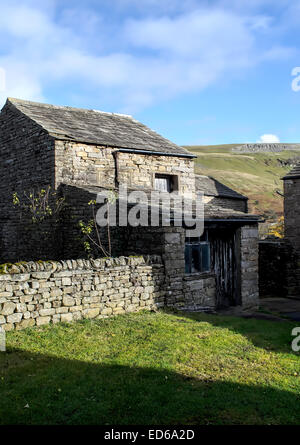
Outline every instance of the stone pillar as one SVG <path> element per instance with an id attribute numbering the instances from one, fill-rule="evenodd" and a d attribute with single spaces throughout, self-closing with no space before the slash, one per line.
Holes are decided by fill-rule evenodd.
<path id="1" fill-rule="evenodd" d="M 283 178 L 284 182 L 284 205 L 285 227 L 285 238 L 287 257 L 287 271 L 288 291 L 288 295 L 293 297 L 300 298 L 300 163 L 289 173 Z"/>
<path id="2" fill-rule="evenodd" d="M 166 227 L 162 229 L 164 233 L 163 254 L 163 258 L 165 267 L 166 281 L 166 300 L 165 302 L 167 307 L 175 307 L 179 309 L 185 306 L 185 297 L 183 287 L 183 279 L 185 268 L 184 250 L 185 242 L 185 230 L 180 227 Z"/>
<path id="3" fill-rule="evenodd" d="M 258 224 L 254 225 L 249 225 L 241 227 L 240 232 L 240 244 L 241 266 L 241 303 L 244 308 L 253 308 L 258 306 L 259 302 L 258 275 Z"/>
<path id="4" fill-rule="evenodd" d="M 300 250 L 300 177 L 293 179 L 284 179 L 284 203 L 285 225 L 285 237 L 295 249 L 299 252 Z"/>

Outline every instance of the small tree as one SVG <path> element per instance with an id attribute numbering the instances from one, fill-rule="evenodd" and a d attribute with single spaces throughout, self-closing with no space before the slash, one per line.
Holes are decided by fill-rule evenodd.
<path id="1" fill-rule="evenodd" d="M 95 200 L 91 200 L 88 204 L 92 209 L 92 218 L 87 222 L 80 220 L 79 223 L 80 230 L 83 237 L 83 242 L 84 248 L 88 255 L 91 256 L 93 251 L 97 257 L 99 255 L 107 257 L 111 257 L 112 253 L 111 238 L 110 215 L 110 204 L 115 204 L 117 197 L 117 193 L 110 191 L 105 203 L 107 206 L 107 215 L 106 238 L 107 236 L 106 242 L 103 241 L 102 232 L 97 223 L 96 212 L 96 204 L 97 204 Z"/>
<path id="2" fill-rule="evenodd" d="M 46 251 L 49 256 L 49 252 L 54 244 L 55 240 L 57 224 L 60 220 L 60 215 L 65 203 L 65 199 L 58 196 L 56 191 L 52 191 L 50 184 L 48 187 L 37 190 L 32 190 L 28 192 L 24 191 L 21 196 L 16 192 L 14 192 L 12 198 L 13 204 L 19 211 L 22 222 L 22 230 L 26 230 L 29 237 L 30 247 L 34 247 L 33 252 L 39 255 L 45 256 Z"/>

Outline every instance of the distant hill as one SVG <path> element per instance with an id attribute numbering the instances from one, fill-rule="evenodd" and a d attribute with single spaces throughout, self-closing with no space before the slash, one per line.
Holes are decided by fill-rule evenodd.
<path id="1" fill-rule="evenodd" d="M 281 179 L 297 162 L 300 162 L 300 153 L 298 144 L 276 144 L 276 150 L 266 151 L 266 144 L 243 144 L 235 144 L 204 146 L 184 146 L 191 152 L 197 155 L 196 164 L 196 172 L 202 174 L 215 177 L 218 180 L 237 191 L 249 197 L 249 211 L 263 215 L 268 221 L 272 221 L 283 214 L 283 184 Z M 283 146 L 281 151 L 279 145 Z"/>

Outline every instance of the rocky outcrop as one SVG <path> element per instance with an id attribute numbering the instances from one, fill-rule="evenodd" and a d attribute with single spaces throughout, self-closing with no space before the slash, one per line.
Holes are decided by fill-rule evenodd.
<path id="1" fill-rule="evenodd" d="M 245 153 L 276 152 L 280 152 L 288 150 L 300 150 L 300 144 L 292 144 L 272 143 L 256 143 L 252 144 L 245 144 L 232 149 L 233 152 Z"/>

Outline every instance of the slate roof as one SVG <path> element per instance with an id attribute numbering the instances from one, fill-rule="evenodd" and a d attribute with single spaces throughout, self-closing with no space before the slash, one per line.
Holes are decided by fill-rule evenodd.
<path id="1" fill-rule="evenodd" d="M 204 221 L 227 221 L 245 221 L 245 223 L 252 221 L 253 222 L 262 222 L 262 217 L 259 215 L 251 214 L 231 209 L 229 209 L 210 204 L 211 203 L 204 203 Z M 110 191 L 104 187 L 96 186 L 85 185 L 80 187 L 81 189 L 94 194 Z M 129 198 L 127 202 L 128 206 L 137 204 L 135 200 L 132 204 Z M 146 205 L 150 210 L 150 206 L 147 201 Z M 194 200 L 192 203 L 192 209 L 194 206 Z M 159 206 L 161 209 L 161 202 Z M 73 186 L 66 186 L 69 187 Z M 172 209 L 171 212 L 172 215 Z"/>
<path id="2" fill-rule="evenodd" d="M 211 205 L 208 203 L 204 205 L 204 220 L 224 220 L 253 221 L 263 222 L 263 218 L 259 215 L 251 214 L 231 209 L 223 208 L 216 206 Z"/>
<path id="3" fill-rule="evenodd" d="M 13 105 L 21 112 L 38 124 L 50 134 L 57 139 L 64 140 L 123 148 L 150 151 L 172 155 L 195 157 L 185 149 L 164 138 L 143 124 L 139 122 L 130 116 L 93 110 L 51 105 L 12 98 L 8 98 L 7 102 L 7 106 Z"/>
<path id="4" fill-rule="evenodd" d="M 204 195 L 209 196 L 220 197 L 234 199 L 247 200 L 247 197 L 237 192 L 216 180 L 214 178 L 202 175 L 195 175 L 196 183 L 196 190 L 203 191 Z"/>
<path id="5" fill-rule="evenodd" d="M 300 178 L 300 163 L 298 163 L 289 173 L 282 178 L 283 179 L 295 179 Z"/>

